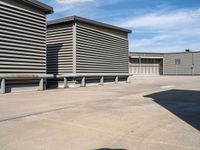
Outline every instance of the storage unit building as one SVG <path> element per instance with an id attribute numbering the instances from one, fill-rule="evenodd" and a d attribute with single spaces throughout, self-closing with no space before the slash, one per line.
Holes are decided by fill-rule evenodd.
<path id="1" fill-rule="evenodd" d="M 6 85 L 7 86 L 14 84 L 12 83 L 21 84 L 22 87 L 29 82 L 32 84 L 33 80 L 29 81 L 20 80 L 22 81 L 17 80 L 19 77 L 23 79 L 26 77 L 34 77 L 45 76 L 46 72 L 46 15 L 52 13 L 53 11 L 52 7 L 46 5 L 38 1 L 34 0 L 0 0 L 0 34 L 1 38 L 0 45 L 0 77 L 3 81 L 2 86 L 4 85 L 5 80 L 8 81 Z M 15 77 L 15 80 L 10 81 L 8 80 Z"/>
<path id="2" fill-rule="evenodd" d="M 164 56 L 164 74 L 167 75 L 200 75 L 200 52 L 191 52 L 191 51 L 189 52 L 171 53 L 166 53 Z"/>
<path id="3" fill-rule="evenodd" d="M 132 32 L 129 30 L 114 26 L 95 21 L 80 17 L 76 16 L 72 16 L 61 19 L 55 20 L 48 22 L 48 32 L 47 41 L 48 45 L 47 60 L 47 67 L 48 73 L 58 75 L 66 75 L 73 74 L 77 76 L 85 75 L 88 76 L 92 76 L 96 78 L 104 75 L 112 77 L 117 76 L 129 76 L 128 67 L 128 33 Z"/>
<path id="4" fill-rule="evenodd" d="M 129 55 L 129 72 L 134 75 L 163 75 L 163 62 L 164 54 L 162 53 L 148 53 L 130 52 Z"/>

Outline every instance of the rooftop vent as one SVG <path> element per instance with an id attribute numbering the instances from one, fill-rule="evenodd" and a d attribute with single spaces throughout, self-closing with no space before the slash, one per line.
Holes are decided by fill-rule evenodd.
<path id="1" fill-rule="evenodd" d="M 186 49 L 185 52 L 190 52 L 190 49 Z"/>

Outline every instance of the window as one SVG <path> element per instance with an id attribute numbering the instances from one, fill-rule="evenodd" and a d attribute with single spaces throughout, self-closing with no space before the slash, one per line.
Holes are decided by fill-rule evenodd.
<path id="1" fill-rule="evenodd" d="M 181 63 L 181 59 L 175 59 L 175 63 L 176 65 L 180 65 Z"/>

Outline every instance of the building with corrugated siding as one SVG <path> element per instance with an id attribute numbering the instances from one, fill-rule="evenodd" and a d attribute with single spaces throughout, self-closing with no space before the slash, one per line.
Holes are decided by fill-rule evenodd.
<path id="1" fill-rule="evenodd" d="M 200 75 L 200 52 L 196 51 L 185 51 L 187 52 L 169 53 L 161 53 L 131 52 L 129 54 L 129 72 L 134 75 Z"/>
<path id="2" fill-rule="evenodd" d="M 25 87 L 28 83 L 32 84 L 36 81 L 32 80 L 24 80 L 26 78 L 38 78 L 43 76 L 47 73 L 46 68 L 46 15 L 53 12 L 53 8 L 35 0 L 0 0 L 0 33 L 1 37 L 0 46 L 0 73 L 1 85 L 2 93 L 6 92 L 5 91 L 5 85 L 8 90 L 13 90 L 8 88 L 16 85 L 20 87 Z M 16 80 L 21 78 L 22 80 Z"/>
<path id="3" fill-rule="evenodd" d="M 195 52 L 189 51 L 189 52 L 171 53 L 166 53 L 164 56 L 164 61 L 163 65 L 164 69 L 164 75 L 200 75 L 200 52 Z"/>
<path id="4" fill-rule="evenodd" d="M 131 30 L 126 29 L 110 25 L 99 22 L 76 16 L 68 17 L 48 22 L 47 33 L 47 41 L 48 45 L 47 54 L 47 71 L 49 74 L 60 75 L 66 75 L 73 74 L 77 76 L 89 76 L 95 78 L 104 76 L 104 80 L 109 77 L 122 76 L 129 76 L 128 65 L 128 33 L 131 33 Z"/>

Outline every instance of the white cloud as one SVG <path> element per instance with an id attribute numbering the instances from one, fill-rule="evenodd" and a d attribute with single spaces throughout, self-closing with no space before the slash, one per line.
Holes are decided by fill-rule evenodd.
<path id="1" fill-rule="evenodd" d="M 111 13 L 114 8 L 110 9 L 104 9 L 104 5 L 112 7 L 112 5 L 122 1 L 120 0 L 57 0 L 49 0 L 50 4 L 54 7 L 55 12 L 53 16 L 50 16 L 51 19 L 55 19 L 67 16 L 76 15 L 91 18 L 113 24 L 123 27 L 133 29 L 133 33 L 130 37 L 130 50 L 143 51 L 156 51 L 160 52 L 169 51 L 182 51 L 187 48 L 194 49 L 200 49 L 200 9 L 175 9 L 174 7 L 168 6 L 156 7 L 156 10 L 139 8 L 138 10 L 132 9 L 118 10 L 117 15 L 115 11 L 115 13 Z"/>
<path id="2" fill-rule="evenodd" d="M 133 36 L 130 42 L 130 50 L 143 51 L 180 51 L 188 48 L 196 50 L 200 49 L 200 13 L 200 9 L 180 9 L 177 10 L 160 11 L 148 14 L 145 14 L 137 17 L 131 18 L 118 25 L 128 28 L 132 28 L 135 33 L 136 36 Z M 136 39 L 138 35 L 141 38 Z"/>
<path id="3" fill-rule="evenodd" d="M 55 0 L 57 3 L 62 4 L 74 4 L 78 3 L 91 2 L 96 1 L 94 0 Z"/>
<path id="4" fill-rule="evenodd" d="M 191 23 L 200 19 L 200 9 L 195 9 L 197 10 L 179 10 L 171 11 L 169 10 L 165 12 L 159 12 L 148 14 L 143 15 L 138 17 L 135 17 L 126 21 L 119 25 L 124 27 L 145 28 L 152 28 L 157 29 L 168 28 L 172 27 L 173 28 L 177 25 L 181 25 Z"/>
<path id="5" fill-rule="evenodd" d="M 112 4 L 118 2 L 118 0 L 109 0 L 109 2 L 105 2 L 105 0 L 48 0 L 49 2 L 48 4 L 54 7 L 54 14 L 50 17 L 48 18 L 55 19 L 60 18 L 62 17 L 74 15 L 87 16 L 92 16 L 90 15 L 96 16 L 98 16 L 94 14 L 101 14 L 99 11 L 101 6 L 106 5 Z M 45 2 L 45 0 L 41 0 L 39 1 Z"/>

